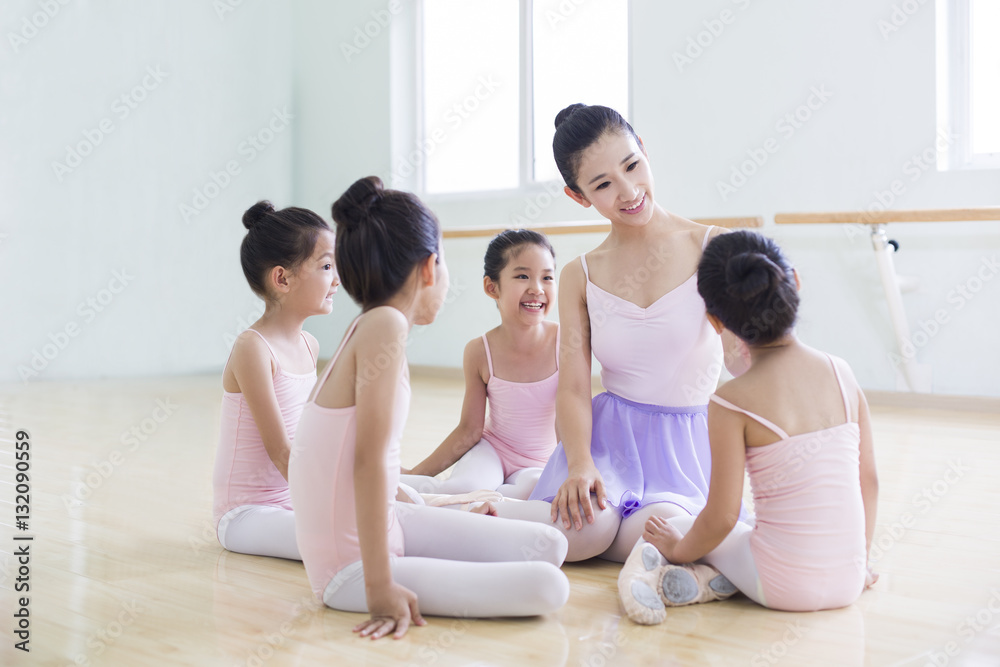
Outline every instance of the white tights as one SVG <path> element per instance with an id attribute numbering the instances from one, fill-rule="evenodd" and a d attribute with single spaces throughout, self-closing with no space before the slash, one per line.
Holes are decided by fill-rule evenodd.
<path id="1" fill-rule="evenodd" d="M 418 475 L 401 475 L 401 482 L 414 488 L 421 493 L 459 494 L 483 489 L 499 491 L 503 496 L 524 500 L 528 498 L 542 472 L 542 468 L 525 468 L 514 472 L 505 479 L 501 459 L 491 444 L 485 440 L 481 440 L 456 462 L 448 479 L 442 480 L 433 477 Z"/>
<path id="2" fill-rule="evenodd" d="M 751 600 L 763 606 L 767 606 L 749 542 L 754 526 L 743 522 L 737 522 L 735 527 L 719 545 L 699 561 L 714 567 Z M 696 517 L 688 516 L 677 516 L 667 521 L 682 533 L 686 535 L 693 525 Z"/>
<path id="3" fill-rule="evenodd" d="M 230 510 L 220 520 L 217 530 L 219 542 L 227 550 L 245 554 L 301 560 L 296 540 L 294 514 L 292 510 L 274 506 L 245 505 Z"/>
<path id="4" fill-rule="evenodd" d="M 495 506 L 500 517 L 543 523 L 557 528 L 567 539 L 569 545 L 566 560 L 572 562 L 597 557 L 615 562 L 624 563 L 636 542 L 641 538 L 646 521 L 650 516 L 657 515 L 666 518 L 688 516 L 685 511 L 672 503 L 662 502 L 647 505 L 623 520 L 617 510 L 610 506 L 603 511 L 598 508 L 595 497 L 591 498 L 595 512 L 594 524 L 584 523 L 582 530 L 564 529 L 561 518 L 555 525 L 551 521 L 551 503 L 541 501 L 503 502 Z"/>
<path id="5" fill-rule="evenodd" d="M 419 608 L 422 614 L 458 617 L 529 616 L 551 612 L 565 604 L 569 594 L 569 581 L 559 568 L 566 556 L 567 542 L 557 530 L 535 523 L 521 522 L 422 505 L 396 503 L 396 512 L 404 534 L 405 556 L 390 560 L 394 581 L 417 594 Z M 324 594 L 324 602 L 332 608 L 354 612 L 367 612 L 363 570 L 358 562 L 347 567 L 330 584 Z"/>

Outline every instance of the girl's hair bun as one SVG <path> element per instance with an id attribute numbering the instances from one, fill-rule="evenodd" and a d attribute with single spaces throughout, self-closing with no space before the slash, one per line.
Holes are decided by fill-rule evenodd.
<path id="1" fill-rule="evenodd" d="M 729 295 L 743 300 L 750 299 L 777 285 L 781 280 L 784 273 L 783 269 L 765 255 L 759 252 L 744 252 L 731 256 L 726 265 L 726 273 L 727 291 Z"/>
<path id="2" fill-rule="evenodd" d="M 555 127 L 557 128 L 565 121 L 577 111 L 586 107 L 587 105 L 580 103 L 574 103 L 561 110 L 555 117 Z"/>
<path id="3" fill-rule="evenodd" d="M 274 206 L 267 200 L 262 200 L 257 203 L 247 210 L 242 217 L 242 221 L 244 225 L 248 230 L 252 230 L 255 226 L 265 219 L 268 215 L 275 212 Z"/>
<path id="4" fill-rule="evenodd" d="M 371 176 L 357 180 L 338 200 L 333 203 L 331 211 L 333 219 L 338 225 L 348 229 L 354 228 L 371 218 L 371 210 L 382 198 L 385 190 L 382 180 L 376 176 Z"/>

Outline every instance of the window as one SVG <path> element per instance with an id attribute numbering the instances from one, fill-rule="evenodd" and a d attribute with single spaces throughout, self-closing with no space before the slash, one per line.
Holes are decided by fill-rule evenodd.
<path id="1" fill-rule="evenodd" d="M 1000 168 L 1000 41 L 996 37 L 1000 24 L 1000 0 L 939 0 L 937 8 L 938 52 L 938 101 L 939 135 L 956 137 L 939 155 L 939 169 Z"/>
<path id="2" fill-rule="evenodd" d="M 573 102 L 608 105 L 628 116 L 629 77 L 628 0 L 423 0 L 418 51 L 421 59 L 416 90 L 419 101 L 416 135 L 422 158 L 415 186 L 426 194 L 464 193 L 524 189 L 532 184 L 559 178 L 551 153 L 555 114 Z"/>

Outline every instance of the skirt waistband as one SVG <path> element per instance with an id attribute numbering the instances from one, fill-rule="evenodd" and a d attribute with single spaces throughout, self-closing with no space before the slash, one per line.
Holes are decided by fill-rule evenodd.
<path id="1" fill-rule="evenodd" d="M 707 414 L 707 405 L 701 405 L 678 407 L 673 407 L 635 402 L 608 391 L 598 395 L 598 397 L 605 395 L 616 401 L 618 401 L 638 410 L 650 413 L 669 414 Z"/>

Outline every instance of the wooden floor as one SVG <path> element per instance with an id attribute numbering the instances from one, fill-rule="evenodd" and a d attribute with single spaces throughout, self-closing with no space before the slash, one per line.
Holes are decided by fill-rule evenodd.
<path id="1" fill-rule="evenodd" d="M 462 620 L 435 618 L 400 641 L 358 639 L 349 630 L 362 617 L 316 606 L 300 563 L 226 553 L 217 544 L 211 519 L 211 480 L 221 389 L 217 376 L 157 380 L 17 385 L 0 392 L 0 468 L 0 552 L 1 665 L 428 665 L 877 665 L 1000 665 L 1000 414 L 874 407 L 873 413 L 881 488 L 878 540 L 880 583 L 848 609 L 808 614 L 776 613 L 741 599 L 673 610 L 661 627 L 638 627 L 621 616 L 615 592 L 618 565 L 597 561 L 564 566 L 573 590 L 567 606 L 547 617 L 518 620 Z M 19 428 L 30 432 L 32 489 L 29 527 L 30 543 L 30 655 L 14 649 L 12 614 L 19 608 L 14 591 L 20 565 L 13 557 L 15 528 L 13 435 Z M 461 403 L 461 385 L 455 381 L 417 377 L 404 448 L 404 465 L 416 462 L 453 427 Z"/>

